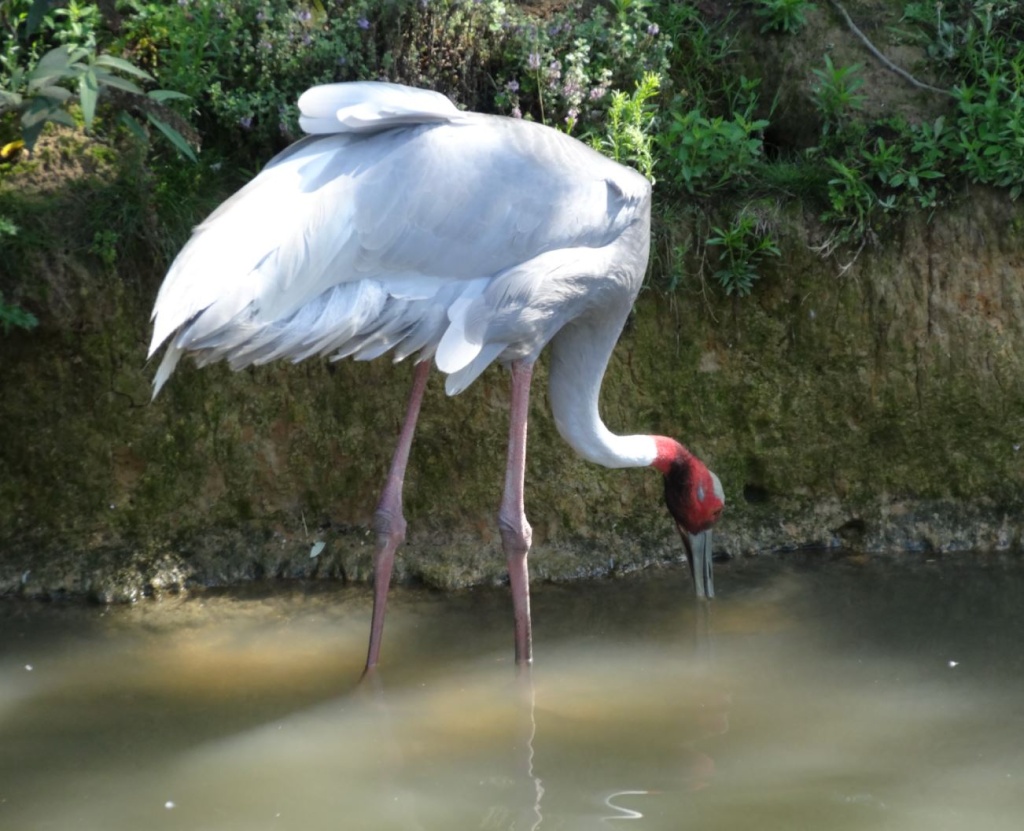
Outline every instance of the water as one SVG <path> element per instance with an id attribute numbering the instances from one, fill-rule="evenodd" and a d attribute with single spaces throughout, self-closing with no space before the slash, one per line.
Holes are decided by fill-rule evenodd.
<path id="1" fill-rule="evenodd" d="M 6 602 L 0 607 L 0 827 L 12 831 L 162 829 L 259 831 L 263 829 L 764 829 L 1019 829 L 1024 809 L 1024 566 L 967 557 L 938 564 L 778 558 L 728 564 L 717 573 L 721 596 L 703 616 L 681 568 L 601 583 L 535 587 L 535 667 L 528 678 L 513 669 L 509 599 L 501 589 L 446 595 L 400 591 L 392 603 L 378 683 L 358 685 L 371 607 L 366 590 L 275 585 L 238 594 L 163 601 L 113 609 Z"/>

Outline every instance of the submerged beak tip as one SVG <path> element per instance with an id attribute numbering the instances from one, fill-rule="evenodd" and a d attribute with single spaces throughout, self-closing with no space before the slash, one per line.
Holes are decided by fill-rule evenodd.
<path id="1" fill-rule="evenodd" d="M 710 529 L 698 533 L 692 534 L 679 526 L 680 533 L 687 553 L 687 558 L 697 597 L 701 599 L 710 599 L 714 597 L 712 548 L 712 533 Z"/>

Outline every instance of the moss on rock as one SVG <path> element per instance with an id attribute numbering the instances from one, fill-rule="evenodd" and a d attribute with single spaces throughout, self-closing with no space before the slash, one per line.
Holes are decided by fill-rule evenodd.
<path id="1" fill-rule="evenodd" d="M 851 546 L 870 551 L 1019 548 L 1024 480 L 1019 449 L 1024 437 L 1024 288 L 1016 277 L 1023 255 L 1012 229 L 1020 214 L 1003 196 L 979 190 L 967 203 L 929 223 L 914 220 L 886 247 L 864 252 L 846 272 L 811 255 L 798 238 L 752 298 L 739 303 L 715 296 L 689 277 L 676 295 L 645 291 L 614 355 L 603 389 L 602 412 L 612 429 L 677 435 L 720 472 L 730 505 L 717 537 L 722 551 L 737 555 L 812 545 Z M 368 580 L 373 538 L 368 527 L 404 407 L 409 365 L 311 362 L 230 373 L 223 365 L 199 370 L 186 363 L 157 401 L 148 403 L 150 369 L 144 362 L 148 309 L 159 276 L 110 292 L 109 275 L 68 269 L 80 296 L 97 299 L 45 314 L 39 331 L 7 336 L 0 378 L 5 439 L 0 454 L 0 592 L 34 595 L 70 594 L 124 600 L 191 584 L 218 585 L 266 577 Z M 437 377 L 430 386 L 407 480 L 408 543 L 400 553 L 397 577 L 447 589 L 505 578 L 495 524 L 507 426 L 506 377 L 494 368 L 462 396 L 446 400 Z M 556 580 L 623 571 L 680 558 L 679 544 L 661 506 L 661 482 L 653 471 L 608 471 L 578 460 L 558 437 L 547 411 L 543 363 L 538 371 L 527 476 L 527 510 L 536 531 L 532 567 L 538 578 Z M 791 233 L 807 233 L 799 217 L 792 217 Z M 315 559 L 309 552 L 318 539 L 327 545 Z"/>

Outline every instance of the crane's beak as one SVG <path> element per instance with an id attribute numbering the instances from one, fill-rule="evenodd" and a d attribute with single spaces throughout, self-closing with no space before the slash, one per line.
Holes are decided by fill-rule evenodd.
<path id="1" fill-rule="evenodd" d="M 687 558 L 697 597 L 701 599 L 709 599 L 714 597 L 713 579 L 712 542 L 712 531 L 709 529 L 693 535 L 677 524 L 678 529 L 687 553 Z"/>

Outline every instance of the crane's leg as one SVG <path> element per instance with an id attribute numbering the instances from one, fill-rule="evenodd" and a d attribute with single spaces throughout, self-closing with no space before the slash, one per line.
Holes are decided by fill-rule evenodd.
<path id="1" fill-rule="evenodd" d="M 506 475 L 503 495 L 499 512 L 499 527 L 506 556 L 513 602 L 515 633 L 515 658 L 517 664 L 529 664 L 532 660 L 532 645 L 527 558 L 533 533 L 524 512 L 524 491 L 527 425 L 532 364 L 517 361 L 511 364 L 511 390 L 510 429 Z"/>
<path id="2" fill-rule="evenodd" d="M 404 539 L 407 525 L 402 510 L 402 491 L 407 463 L 430 368 L 430 361 L 423 361 L 415 366 L 413 384 L 406 415 L 387 477 L 386 483 L 374 516 L 374 529 L 376 533 L 376 544 L 374 560 L 374 600 L 366 669 L 368 671 L 377 664 L 379 660 L 388 592 L 395 552 Z"/>

